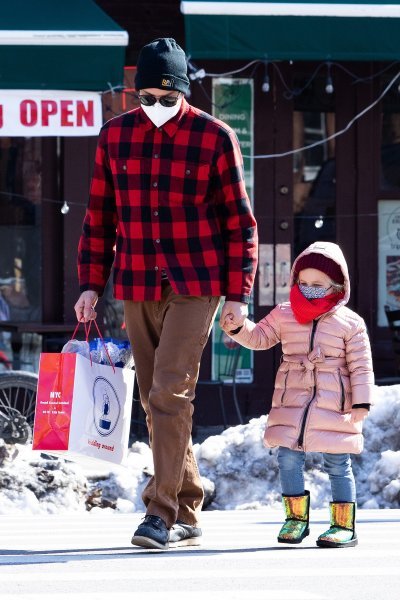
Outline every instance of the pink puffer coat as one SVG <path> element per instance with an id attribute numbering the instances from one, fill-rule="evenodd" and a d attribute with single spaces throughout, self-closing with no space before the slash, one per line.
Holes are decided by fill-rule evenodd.
<path id="1" fill-rule="evenodd" d="M 362 423 L 351 424 L 350 413 L 353 404 L 372 404 L 374 380 L 370 345 L 364 321 L 360 316 L 345 306 L 350 296 L 350 282 L 345 259 L 338 245 L 327 242 L 315 242 L 299 256 L 313 252 L 319 252 L 332 259 L 340 265 L 345 279 L 345 295 L 332 310 L 313 321 L 303 325 L 296 321 L 289 301 L 278 305 L 263 319 L 256 324 L 246 319 L 243 329 L 233 337 L 243 345 L 254 350 L 265 350 L 281 342 L 283 354 L 276 378 L 271 410 L 269 414 L 264 441 L 267 447 L 282 446 L 297 450 L 336 453 L 360 453 L 363 448 Z M 291 287 L 295 282 L 293 278 L 298 257 L 293 265 L 291 275 Z"/>

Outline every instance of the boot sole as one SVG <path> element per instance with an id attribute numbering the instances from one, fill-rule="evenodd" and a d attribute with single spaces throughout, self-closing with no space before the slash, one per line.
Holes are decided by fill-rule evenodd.
<path id="1" fill-rule="evenodd" d="M 315 544 L 319 547 L 326 548 L 338 548 L 353 547 L 357 546 L 358 542 L 357 538 L 353 539 L 348 542 L 332 542 L 321 540 L 317 540 Z"/>
<path id="2" fill-rule="evenodd" d="M 304 538 L 308 536 L 310 532 L 311 531 L 307 528 L 304 533 L 300 538 L 293 540 L 291 540 L 283 538 L 278 537 L 277 539 L 279 543 L 298 544 L 302 542 Z"/>
<path id="3" fill-rule="evenodd" d="M 144 548 L 155 549 L 168 550 L 169 546 L 169 541 L 163 544 L 149 537 L 141 536 L 133 536 L 131 540 L 132 545 L 136 545 Z"/>
<path id="4" fill-rule="evenodd" d="M 200 546 L 201 544 L 201 539 L 197 538 L 188 538 L 183 540 L 175 541 L 170 541 L 169 543 L 169 547 L 177 547 L 196 546 Z"/>

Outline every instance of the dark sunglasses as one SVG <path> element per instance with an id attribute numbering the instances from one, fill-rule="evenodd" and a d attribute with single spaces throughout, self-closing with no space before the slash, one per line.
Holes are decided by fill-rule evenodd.
<path id="1" fill-rule="evenodd" d="M 156 96 L 149 94 L 136 94 L 136 96 L 139 100 L 142 105 L 147 106 L 153 106 L 158 100 L 161 105 L 165 107 L 171 107 L 175 106 L 180 97 L 181 96 L 171 96 L 167 95 L 163 96 Z"/>

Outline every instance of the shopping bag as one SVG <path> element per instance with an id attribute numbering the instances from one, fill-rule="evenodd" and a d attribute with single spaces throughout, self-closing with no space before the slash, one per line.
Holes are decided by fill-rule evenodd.
<path id="1" fill-rule="evenodd" d="M 79 461 L 80 457 L 95 458 L 118 464 L 123 463 L 127 453 L 130 425 L 135 372 L 130 369 L 95 363 L 82 355 L 73 353 L 42 353 L 40 357 L 39 372 L 33 435 L 33 450 L 39 450 L 62 455 L 67 459 Z"/>

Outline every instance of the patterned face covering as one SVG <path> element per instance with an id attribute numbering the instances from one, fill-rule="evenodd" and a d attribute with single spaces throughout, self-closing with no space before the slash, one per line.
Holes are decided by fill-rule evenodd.
<path id="1" fill-rule="evenodd" d="M 326 296 L 328 291 L 331 288 L 326 288 L 313 286 L 309 286 L 301 284 L 298 285 L 298 286 L 301 292 L 305 298 L 310 299 L 317 299 L 322 298 Z"/>

